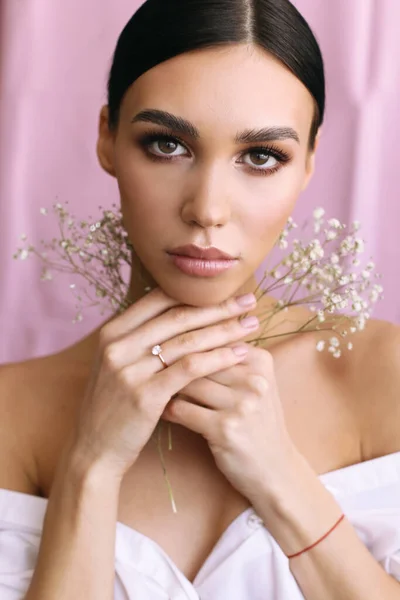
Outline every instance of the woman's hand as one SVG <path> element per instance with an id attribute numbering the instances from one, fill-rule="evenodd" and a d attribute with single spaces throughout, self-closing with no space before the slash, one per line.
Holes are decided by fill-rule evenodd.
<path id="1" fill-rule="evenodd" d="M 73 433 L 71 444 L 74 451 L 85 459 L 85 464 L 101 463 L 120 479 L 135 461 L 152 434 L 170 398 L 193 381 L 237 364 L 243 360 L 243 354 L 235 354 L 235 342 L 248 335 L 251 330 L 239 321 L 239 316 L 256 305 L 256 300 L 250 305 L 240 304 L 233 298 L 218 306 L 199 308 L 182 305 L 165 294 L 160 288 L 156 288 L 102 328 L 100 332 L 100 341 L 90 380 L 80 410 L 77 426 Z M 151 348 L 157 344 L 162 345 L 164 355 L 169 365 L 165 370 L 158 357 L 152 355 Z"/>
<path id="2" fill-rule="evenodd" d="M 248 345 L 248 354 L 246 359 L 239 364 L 193 382 L 181 390 L 180 394 L 168 404 L 162 415 L 163 419 L 180 424 L 200 434 L 207 440 L 219 469 L 236 489 L 251 501 L 263 494 L 267 488 L 277 486 L 294 463 L 292 459 L 297 456 L 295 448 L 287 431 L 273 367 L 273 358 L 268 351 Z"/>

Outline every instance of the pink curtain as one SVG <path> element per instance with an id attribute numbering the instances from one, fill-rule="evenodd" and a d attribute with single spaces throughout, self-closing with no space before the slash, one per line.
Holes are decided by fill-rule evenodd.
<path id="1" fill-rule="evenodd" d="M 109 206 L 118 200 L 117 184 L 99 168 L 95 153 L 98 112 L 106 97 L 106 78 L 117 36 L 128 19 L 140 4 L 140 0 L 84 0 L 2 0 L 0 7 L 0 298 L 0 362 L 20 360 L 57 351 L 89 332 L 102 318 L 96 309 L 85 310 L 83 322 L 73 325 L 75 300 L 69 288 L 72 279 L 63 276 L 46 283 L 40 282 L 40 264 L 32 258 L 27 261 L 14 261 L 12 256 L 24 232 L 34 245 L 52 236 L 55 223 L 41 216 L 40 208 L 68 201 L 72 211 L 81 217 L 99 214 L 98 205 Z M 330 2 L 295 0 L 295 4 L 312 26 L 320 43 L 325 60 L 327 80 L 327 113 L 313 180 L 299 201 L 294 216 L 301 223 L 317 205 L 323 206 L 329 215 L 348 223 L 356 219 L 362 222 L 362 237 L 367 241 L 366 254 L 371 255 L 384 276 L 385 300 L 377 304 L 374 317 L 400 322 L 398 267 L 400 260 L 400 246 L 397 242 L 400 205 L 397 195 L 400 173 L 397 145 L 400 134 L 398 99 L 400 95 L 400 38 L 399 34 L 400 4 L 398 0 L 337 0 Z"/>

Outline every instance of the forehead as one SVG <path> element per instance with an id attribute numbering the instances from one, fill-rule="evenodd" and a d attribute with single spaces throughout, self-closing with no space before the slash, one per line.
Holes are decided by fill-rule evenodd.
<path id="1" fill-rule="evenodd" d="M 136 111 L 148 108 L 156 108 L 168 111 L 192 121 L 199 129 L 201 133 L 217 129 L 220 135 L 225 129 L 230 137 L 233 131 L 241 128 L 274 125 L 291 126 L 299 132 L 300 140 L 305 143 L 308 138 L 314 106 L 312 96 L 302 82 L 280 61 L 259 47 L 244 45 L 231 45 L 224 47 L 198 50 L 180 55 L 160 64 L 143 74 L 131 87 L 125 97 L 121 112 L 129 110 L 128 119 Z"/>

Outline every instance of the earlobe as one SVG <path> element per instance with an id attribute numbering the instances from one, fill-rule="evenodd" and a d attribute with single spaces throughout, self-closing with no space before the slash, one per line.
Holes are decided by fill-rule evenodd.
<path id="1" fill-rule="evenodd" d="M 96 148 L 98 160 L 102 168 L 111 176 L 116 177 L 116 174 L 114 166 L 114 137 L 108 126 L 108 106 L 103 106 L 101 110 L 99 118 L 98 137 Z"/>
<path id="2" fill-rule="evenodd" d="M 309 183 L 314 172 L 315 164 L 315 153 L 311 154 L 307 159 L 307 163 L 305 179 L 304 179 L 301 191 L 304 191 L 307 187 Z"/>

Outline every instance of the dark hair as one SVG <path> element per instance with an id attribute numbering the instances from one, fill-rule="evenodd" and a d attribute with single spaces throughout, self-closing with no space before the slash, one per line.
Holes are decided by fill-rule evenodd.
<path id="1" fill-rule="evenodd" d="M 127 90 L 142 74 L 159 64 L 178 55 L 203 48 L 208 48 L 235 43 L 258 45 L 285 64 L 306 87 L 314 98 L 315 105 L 309 140 L 309 150 L 313 150 L 318 129 L 323 121 L 325 109 L 325 80 L 323 59 L 317 40 L 305 19 L 289 0 L 146 0 L 135 13 L 124 28 L 118 40 L 114 54 L 108 82 L 109 127 L 115 130 L 118 126 L 120 105 Z"/>

